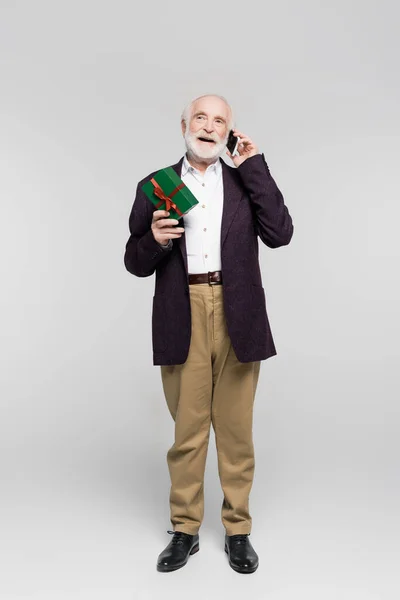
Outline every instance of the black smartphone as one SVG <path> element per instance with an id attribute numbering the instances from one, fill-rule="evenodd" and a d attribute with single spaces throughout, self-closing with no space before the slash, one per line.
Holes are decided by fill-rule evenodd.
<path id="1" fill-rule="evenodd" d="M 232 129 L 229 133 L 227 144 L 226 143 L 227 148 L 233 156 L 235 155 L 239 141 L 238 137 L 237 137 L 233 134 L 233 130 Z"/>

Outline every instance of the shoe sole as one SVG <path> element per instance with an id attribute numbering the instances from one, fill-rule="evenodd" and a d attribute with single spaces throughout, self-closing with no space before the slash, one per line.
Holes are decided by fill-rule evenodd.
<path id="1" fill-rule="evenodd" d="M 199 550 L 199 544 L 198 544 L 193 547 L 189 553 L 188 557 L 185 562 L 177 566 L 171 567 L 161 565 L 157 565 L 157 571 L 162 572 L 170 572 L 175 571 L 181 568 L 186 565 L 189 559 L 190 555 L 192 555 L 198 552 Z"/>
<path id="2" fill-rule="evenodd" d="M 227 554 L 230 567 L 237 572 L 243 574 L 249 574 L 254 573 L 257 569 L 259 565 L 258 564 L 254 567 L 250 568 L 242 568 L 238 567 L 231 562 L 229 556 L 229 554 L 227 546 L 225 546 L 225 551 Z"/>

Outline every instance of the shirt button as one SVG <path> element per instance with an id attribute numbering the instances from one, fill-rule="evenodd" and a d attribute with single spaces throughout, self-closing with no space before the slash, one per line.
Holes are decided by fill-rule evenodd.
<path id="1" fill-rule="evenodd" d="M 202 183 L 203 188 L 205 185 L 205 183 Z"/>
<path id="2" fill-rule="evenodd" d="M 207 231 L 207 228 L 204 228 L 203 230 L 204 232 Z"/>
<path id="3" fill-rule="evenodd" d="M 205 254 L 205 258 L 209 257 L 208 256 L 208 254 Z"/>
<path id="4" fill-rule="evenodd" d="M 201 206 L 204 208 L 207 206 L 204 204 Z"/>

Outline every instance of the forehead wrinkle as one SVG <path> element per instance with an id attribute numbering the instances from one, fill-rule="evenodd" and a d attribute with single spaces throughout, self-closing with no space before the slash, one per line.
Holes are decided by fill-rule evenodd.
<path id="1" fill-rule="evenodd" d="M 198 116 L 202 114 L 207 115 L 208 113 L 204 110 L 198 110 L 193 114 L 193 118 L 194 117 Z M 217 118 L 222 120 L 225 122 L 226 122 L 226 118 L 220 115 L 215 115 L 214 118 Z"/>

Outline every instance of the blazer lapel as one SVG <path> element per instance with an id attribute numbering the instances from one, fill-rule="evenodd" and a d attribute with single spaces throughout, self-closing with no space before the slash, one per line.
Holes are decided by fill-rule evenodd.
<path id="1" fill-rule="evenodd" d="M 188 269 L 187 252 L 185 238 L 185 231 L 178 240 L 179 244 L 179 246 L 183 259 L 185 267 L 186 274 L 188 274 Z M 172 167 L 180 178 L 181 176 L 181 171 L 184 157 L 182 157 L 177 164 L 173 165 L 172 166 Z"/>
<path id="2" fill-rule="evenodd" d="M 220 159 L 222 166 L 223 188 L 223 210 L 221 226 L 221 251 L 230 226 L 235 214 L 238 209 L 243 193 L 241 186 L 237 182 L 232 171 L 224 161 Z M 187 274 L 188 272 L 187 252 L 185 238 L 185 233 L 179 238 L 179 246 L 183 259 L 186 271 Z M 183 160 L 183 157 L 172 167 L 180 178 Z"/>
<path id="3" fill-rule="evenodd" d="M 237 181 L 235 176 L 233 175 L 234 171 L 223 161 L 221 160 L 222 165 L 223 183 L 223 191 L 224 195 L 223 210 L 221 228 L 221 251 L 232 221 L 237 210 L 238 210 L 240 201 L 243 195 L 243 190 Z"/>

